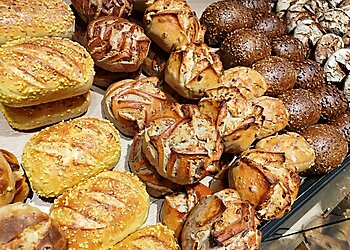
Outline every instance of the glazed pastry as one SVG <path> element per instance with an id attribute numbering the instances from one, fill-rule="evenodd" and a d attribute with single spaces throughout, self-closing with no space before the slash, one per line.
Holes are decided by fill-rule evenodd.
<path id="1" fill-rule="evenodd" d="M 146 124 L 150 120 L 152 116 L 161 111 L 166 102 L 166 96 L 157 86 L 159 82 L 158 78 L 154 77 L 149 77 L 136 80 L 128 79 L 114 83 L 106 91 L 102 104 L 102 108 L 105 116 L 124 134 L 128 136 L 133 136 L 143 130 Z"/>
<path id="2" fill-rule="evenodd" d="M 274 38 L 271 43 L 272 51 L 272 55 L 275 56 L 283 57 L 288 59 L 291 61 L 299 62 L 304 61 L 307 55 L 308 51 L 298 39 L 292 36 L 288 35 L 282 35 L 284 36 Z"/>
<path id="3" fill-rule="evenodd" d="M 182 96 L 189 99 L 199 99 L 204 96 L 206 90 L 214 88 L 222 85 L 223 66 L 218 56 L 210 51 L 209 47 L 203 43 L 191 43 L 179 47 L 171 53 L 165 71 L 165 81 Z"/>
<path id="4" fill-rule="evenodd" d="M 286 28 L 284 22 L 279 18 L 275 15 L 271 14 L 265 14 L 265 15 L 259 18 L 255 22 L 253 26 L 253 30 L 254 29 L 265 34 L 269 39 L 272 39 L 276 37 L 281 37 L 285 32 Z"/>
<path id="5" fill-rule="evenodd" d="M 325 76 L 323 68 L 317 63 L 314 61 L 309 59 L 302 62 L 298 62 L 294 63 L 295 68 L 297 76 L 295 87 L 298 88 L 309 89 L 312 91 L 316 88 L 321 86 L 325 84 Z"/>
<path id="6" fill-rule="evenodd" d="M 340 134 L 348 141 L 349 144 L 350 140 L 350 115 L 349 111 L 348 111 L 343 114 L 337 117 L 332 121 L 329 124 L 335 127 Z"/>

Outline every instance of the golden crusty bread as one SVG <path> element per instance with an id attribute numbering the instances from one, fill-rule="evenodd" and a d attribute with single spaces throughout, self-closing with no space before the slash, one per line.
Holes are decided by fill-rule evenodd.
<path id="1" fill-rule="evenodd" d="M 19 107 L 30 106 L 58 100 L 80 95 L 86 93 L 89 89 L 92 83 L 94 75 L 93 61 L 90 55 L 82 46 L 77 43 L 67 39 L 54 37 L 43 37 L 41 38 L 27 38 L 9 42 L 0 47 L 0 102 L 8 106 L 15 107 Z"/>
<path id="2" fill-rule="evenodd" d="M 25 37 L 34 37 L 53 36 L 71 38 L 74 31 L 74 17 L 73 13 L 67 4 L 61 0 L 2 0 L 0 6 L 1 19 L 0 26 L 0 44 L 13 40 Z"/>
<path id="3" fill-rule="evenodd" d="M 143 184 L 136 176 L 128 172 L 114 171 L 105 171 L 83 182 L 69 190 L 56 199 L 51 209 L 50 214 L 57 224 L 68 241 L 68 249 L 108 249 L 122 240 L 129 234 L 134 232 L 144 223 L 147 218 L 150 204 L 149 197 Z"/>
<path id="4" fill-rule="evenodd" d="M 31 138 L 24 147 L 22 158 L 22 164 L 30 182 L 31 186 L 40 196 L 49 197 L 57 196 L 78 183 L 91 177 L 104 170 L 110 169 L 118 163 L 120 156 L 120 137 L 119 133 L 108 120 L 101 119 L 90 117 L 83 117 L 60 123 L 42 130 Z"/>
<path id="5" fill-rule="evenodd" d="M 147 226 L 137 231 L 129 236 L 112 248 L 112 249 L 117 250 L 152 250 L 150 249 L 159 250 L 176 250 L 180 249 L 175 239 L 173 231 L 169 229 L 165 226 L 160 223 L 159 224 Z"/>
<path id="6" fill-rule="evenodd" d="M 90 104 L 91 99 L 90 96 L 90 90 L 85 94 L 51 102 L 25 107 L 16 108 L 0 104 L 0 109 L 7 121 L 11 127 L 20 130 L 29 130 L 41 127 L 59 122 L 63 120 L 67 120 L 78 116 L 86 112 Z"/>
<path id="7" fill-rule="evenodd" d="M 0 249 L 7 250 L 19 249 L 32 250 L 41 249 L 64 250 L 66 249 L 66 240 L 62 235 L 51 218 L 46 214 L 40 211 L 38 208 L 32 207 L 26 204 L 20 202 L 0 207 Z"/>

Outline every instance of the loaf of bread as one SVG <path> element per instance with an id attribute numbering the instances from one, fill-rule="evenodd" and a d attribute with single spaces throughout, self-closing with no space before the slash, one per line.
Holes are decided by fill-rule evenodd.
<path id="1" fill-rule="evenodd" d="M 113 247 L 112 250 L 152 250 L 150 249 L 157 250 L 176 250 L 180 249 L 178 245 L 174 236 L 174 232 L 170 230 L 165 226 L 159 223 L 158 224 L 145 227 L 135 232 Z"/>
<path id="2" fill-rule="evenodd" d="M 8 250 L 13 249 L 42 249 L 63 250 L 67 249 L 66 239 L 62 235 L 51 218 L 46 214 L 42 212 L 37 208 L 21 203 L 15 203 L 4 206 L 0 206 L 0 249 Z"/>
<path id="3" fill-rule="evenodd" d="M 83 117 L 60 123 L 42 130 L 31 138 L 24 147 L 22 158 L 22 164 L 30 182 L 32 188 L 38 195 L 46 197 L 53 197 L 58 195 L 75 185 L 95 175 L 104 170 L 110 169 L 118 163 L 120 155 L 120 135 L 113 125 L 106 120 L 89 117 Z"/>
<path id="4" fill-rule="evenodd" d="M 15 129 L 22 130 L 29 130 L 41 127 L 59 122 L 63 120 L 67 120 L 78 116 L 86 112 L 90 104 L 91 99 L 90 96 L 90 90 L 88 92 L 82 95 L 77 96 L 51 102 L 25 107 L 11 107 L 4 105 L 0 105 L 0 109 L 10 126 Z"/>
<path id="5" fill-rule="evenodd" d="M 0 7 L 1 18 L 0 27 L 0 44 L 13 40 L 25 37 L 34 37 L 53 36 L 71 38 L 74 31 L 74 17 L 73 13 L 67 4 L 61 0 L 2 0 Z"/>
<path id="6" fill-rule="evenodd" d="M 68 39 L 43 37 L 45 38 L 28 38 L 9 42 L 0 47 L 0 102 L 11 107 L 19 107 L 30 106 L 58 100 L 80 95 L 86 93 L 89 89 L 92 83 L 94 74 L 93 61 L 88 52 L 79 44 Z"/>
<path id="7" fill-rule="evenodd" d="M 223 151 L 223 146 L 217 131 L 205 115 L 201 114 L 197 106 L 188 104 L 181 105 L 174 103 L 167 106 L 160 112 L 154 115 L 146 126 L 143 141 L 143 151 L 150 162 L 154 166 L 160 175 L 176 183 L 183 185 L 196 183 L 209 174 L 217 170 L 217 164 Z"/>
<path id="8" fill-rule="evenodd" d="M 103 113 L 122 133 L 128 136 L 133 136 L 143 130 L 146 124 L 154 114 L 159 113 L 162 109 L 166 102 L 166 95 L 156 86 L 160 83 L 157 77 L 149 77 L 136 80 L 128 79 L 117 82 L 111 85 L 106 92 L 102 104 Z"/>
<path id="9" fill-rule="evenodd" d="M 83 182 L 66 192 L 56 199 L 50 211 L 51 216 L 55 220 L 63 234 L 68 239 L 68 249 L 109 249 L 122 240 L 131 233 L 135 232 L 145 221 L 148 215 L 150 201 L 144 185 L 137 177 L 130 173 L 118 171 L 105 171 Z"/>

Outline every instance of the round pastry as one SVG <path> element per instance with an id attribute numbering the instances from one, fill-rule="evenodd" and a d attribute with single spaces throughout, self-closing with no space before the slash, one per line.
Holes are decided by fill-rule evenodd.
<path id="1" fill-rule="evenodd" d="M 190 44 L 181 46 L 176 50 L 171 53 L 165 69 L 165 81 L 182 96 L 189 99 L 198 99 L 204 96 L 206 90 L 220 86 L 222 82 L 223 68 L 222 64 L 218 56 L 210 51 L 210 49 L 205 43 L 192 43 Z"/>
<path id="2" fill-rule="evenodd" d="M 293 1 L 295 0 L 290 1 L 288 0 L 288 1 L 290 5 L 286 8 L 285 19 L 288 33 L 292 33 L 301 21 L 306 20 L 310 20 L 314 21 L 316 18 L 315 16 L 311 14 L 309 10 L 305 7 L 305 5 L 307 1 L 303 0 L 299 1 Z"/>
<path id="3" fill-rule="evenodd" d="M 300 62 L 305 60 L 308 51 L 307 50 L 299 40 L 289 35 L 284 35 L 280 37 L 275 37 L 273 41 L 271 43 L 272 51 L 272 55 L 286 58 L 292 61 Z"/>
<path id="4" fill-rule="evenodd" d="M 255 22 L 253 26 L 254 29 L 265 34 L 269 39 L 282 36 L 285 32 L 286 28 L 284 22 L 279 18 L 275 15 L 271 14 L 265 14 L 265 15 L 259 18 Z M 261 1 L 268 2 L 264 0 L 263 0 Z"/>
<path id="5" fill-rule="evenodd" d="M 209 174 L 217 170 L 217 164 L 223 151 L 223 146 L 217 131 L 205 115 L 201 114 L 197 106 L 188 104 L 183 105 L 171 103 L 161 111 L 152 117 L 145 127 L 143 146 L 143 151 L 150 162 L 154 166 L 160 175 L 174 182 L 182 185 L 196 183 Z"/>
<path id="6" fill-rule="evenodd" d="M 322 29 L 318 23 L 314 20 L 308 19 L 306 19 L 299 22 L 294 31 L 293 36 L 299 40 L 306 48 L 313 47 L 314 47 L 320 38 L 322 37 L 323 33 Z"/>
<path id="7" fill-rule="evenodd" d="M 86 34 L 87 48 L 92 56 L 97 66 L 112 72 L 134 72 L 139 68 L 145 59 L 148 53 L 151 40 L 144 34 L 142 27 L 123 18 L 108 16 L 97 19 L 89 23 Z"/>
<path id="8" fill-rule="evenodd" d="M 16 203 L 4 206 L 0 206 L 0 249 L 46 249 L 63 250 L 67 249 L 66 239 L 62 235 L 51 218 L 46 214 L 40 211 L 38 208 L 32 207 L 26 204 L 18 202 Z"/>
<path id="9" fill-rule="evenodd" d="M 145 12 L 143 21 L 146 33 L 160 48 L 169 53 L 178 46 L 187 44 L 193 42 L 200 42 L 204 40 L 199 21 L 197 17 L 185 0 L 159 0 L 154 2 Z"/>
<path id="10" fill-rule="evenodd" d="M 338 50 L 329 57 L 324 66 L 324 70 L 326 75 L 326 78 L 327 82 L 335 83 L 339 83 L 344 81 L 349 76 L 350 66 L 350 48 L 345 48 Z"/>
<path id="11" fill-rule="evenodd" d="M 19 165 L 17 158 L 11 153 L 6 150 L 0 149 L 0 206 L 2 206 L 10 203 L 19 202 L 23 202 L 27 197 L 29 193 L 29 187 L 27 183 L 24 175 L 24 171 L 22 169 Z"/>
<path id="12" fill-rule="evenodd" d="M 295 88 L 300 88 L 313 90 L 318 87 L 320 87 L 325 84 L 325 76 L 323 68 L 316 62 L 308 59 L 302 62 L 298 62 L 294 63 L 295 68 L 297 76 L 296 85 L 295 83 Z"/>
<path id="13" fill-rule="evenodd" d="M 141 67 L 143 72 L 148 76 L 154 76 L 160 78 L 158 79 L 163 79 L 164 77 L 164 73 L 166 65 L 166 63 L 169 59 L 169 55 L 164 52 L 164 51 L 155 44 L 151 42 L 150 50 Z"/>
<path id="14" fill-rule="evenodd" d="M 95 66 L 95 73 L 94 80 L 93 84 L 100 87 L 104 89 L 106 89 L 113 83 L 127 79 L 137 79 L 139 78 L 141 74 L 141 70 L 139 68 L 137 71 L 133 72 L 111 72 L 103 69 L 97 66 Z"/>
<path id="15" fill-rule="evenodd" d="M 260 248 L 261 234 L 257 228 L 258 222 L 255 216 L 255 211 L 252 205 L 247 201 L 241 199 L 238 193 L 232 189 L 225 189 L 212 195 L 208 196 L 198 203 L 192 210 L 184 226 L 181 238 L 182 240 L 182 250 L 217 249 L 237 249 L 239 250 L 248 249 L 256 250 Z"/>
<path id="16" fill-rule="evenodd" d="M 348 111 L 343 114 L 337 117 L 331 122 L 329 124 L 335 127 L 340 134 L 342 134 L 345 139 L 350 143 L 350 112 Z"/>
<path id="17" fill-rule="evenodd" d="M 168 195 L 180 190 L 181 186 L 174 183 L 163 177 L 159 175 L 155 168 L 150 163 L 143 152 L 142 147 L 143 133 L 134 135 L 132 147 L 129 156 L 128 162 L 131 172 L 135 174 L 145 183 L 147 191 L 151 196 L 158 198 L 163 196 Z"/>
<path id="18" fill-rule="evenodd" d="M 64 122 L 48 127 L 33 135 L 31 139 L 25 145 L 22 156 L 22 164 L 28 178 L 33 189 L 39 196 L 48 197 L 55 197 L 81 182 L 97 174 L 102 171 L 112 168 L 118 163 L 120 156 L 120 134 L 108 120 L 101 119 L 90 117 L 83 117 Z"/>
<path id="19" fill-rule="evenodd" d="M 109 0 L 105 1 L 87 0 L 71 0 L 71 2 L 81 18 L 87 23 L 96 19 L 103 16 L 126 17 L 130 15 L 133 8 L 133 0 Z"/>
<path id="20" fill-rule="evenodd" d="M 345 96 L 344 92 L 339 89 L 334 85 L 327 84 L 319 88 L 313 90 L 314 93 L 316 97 L 321 105 L 322 109 L 321 110 L 321 117 L 327 120 L 331 120 L 336 118 L 346 112 L 348 106 L 348 102 Z"/>
<path id="21" fill-rule="evenodd" d="M 246 27 L 251 27 L 254 21 L 252 12 L 239 3 L 235 1 L 224 0 L 212 3 L 204 10 L 200 20 L 202 24 L 206 27 L 205 39 L 210 46 L 216 46 L 220 45 L 222 41 L 226 38 L 227 34 L 235 30 Z"/>
<path id="22" fill-rule="evenodd" d="M 222 43 L 218 54 L 223 63 L 225 69 L 236 66 L 250 66 L 254 63 L 264 58 L 268 57 L 271 53 L 271 49 L 268 38 L 262 33 L 252 29 L 242 28 L 228 34 Z"/>
<path id="23" fill-rule="evenodd" d="M 232 166 L 229 172 L 229 183 L 230 187 L 236 189 L 242 198 L 255 206 L 257 217 L 262 220 L 268 220 L 280 218 L 291 210 L 291 207 L 297 197 L 300 181 L 298 174 L 291 169 L 285 166 L 285 158 L 284 153 L 276 153 L 263 150 L 253 149 L 244 152 L 234 166 Z"/>
<path id="24" fill-rule="evenodd" d="M 144 185 L 136 176 L 128 172 L 116 171 L 105 171 L 85 181 L 80 183 L 58 197 L 54 202 L 50 209 L 50 215 L 58 226 L 62 233 L 67 239 L 67 249 L 109 249 L 135 231 L 146 221 L 149 211 L 150 201 Z"/>
<path id="25" fill-rule="evenodd" d="M 225 147 L 224 151 L 228 153 L 240 153 L 250 147 L 256 138 L 262 123 L 262 117 L 263 107 L 252 105 L 240 92 L 236 87 L 219 87 L 219 88 L 208 90 L 205 97 L 201 99 L 198 105 L 201 112 L 209 116 L 212 122 L 215 126 L 221 137 Z"/>
<path id="26" fill-rule="evenodd" d="M 288 59 L 281 57 L 276 56 L 272 56 L 261 60 L 255 63 L 252 67 L 256 70 L 261 74 L 262 74 L 269 86 L 268 91 L 267 89 L 266 94 L 272 96 L 276 96 L 283 93 L 287 90 L 293 88 L 296 82 L 296 72 L 293 65 Z"/>
<path id="27" fill-rule="evenodd" d="M 317 123 L 321 116 L 321 106 L 318 101 L 315 95 L 311 92 L 307 90 L 301 89 L 293 89 L 288 91 L 277 97 L 282 100 L 289 114 L 289 129 L 295 131 L 299 131 L 308 127 L 313 124 Z"/>
<path id="28" fill-rule="evenodd" d="M 231 68 L 224 71 L 223 85 L 228 87 L 233 86 L 237 87 L 243 96 L 248 100 L 252 100 L 263 95 L 269 87 L 264 78 L 260 73 L 255 70 L 251 69 L 252 68 L 238 66 L 238 67 Z"/>
<path id="29" fill-rule="evenodd" d="M 342 163 L 346 156 L 348 151 L 348 144 L 341 134 L 337 132 L 336 128 L 330 125 L 324 124 L 316 124 L 308 128 L 301 133 L 313 148 L 315 152 L 316 157 L 314 165 L 306 171 L 306 174 L 323 174 L 327 173 L 336 168 Z"/>
<path id="30" fill-rule="evenodd" d="M 343 40 L 340 36 L 330 33 L 324 35 L 320 38 L 316 44 L 314 55 L 315 59 L 315 61 L 319 63 L 320 64 L 324 64 L 331 55 L 338 50 L 344 48 L 344 44 Z"/>
<path id="31" fill-rule="evenodd" d="M 163 205 L 161 211 L 160 218 L 161 222 L 165 225 L 170 229 L 174 231 L 175 237 L 179 238 L 184 224 L 190 212 L 197 203 L 205 197 L 213 193 L 211 189 L 200 183 L 193 185 L 186 185 L 186 192 L 183 192 L 171 195 L 165 197 Z"/>
<path id="32" fill-rule="evenodd" d="M 327 32 L 337 34 L 342 36 L 343 35 L 348 31 L 349 27 L 350 18 L 349 13 L 349 7 L 348 8 L 347 6 L 348 10 L 337 8 L 330 9 L 326 11 L 322 12 L 319 13 L 317 19 L 321 27 Z M 346 5 L 349 6 L 349 1 L 342 1 L 340 2 L 345 2 Z"/>
<path id="33" fill-rule="evenodd" d="M 238 0 L 238 2 L 242 4 L 245 7 L 253 11 L 258 14 L 264 14 L 269 12 L 270 10 L 270 4 L 274 1 L 272 0 Z"/>
<path id="34" fill-rule="evenodd" d="M 128 79 L 112 84 L 107 90 L 102 101 L 102 109 L 105 116 L 124 134 L 128 136 L 133 136 L 142 130 L 153 115 L 161 111 L 166 102 L 166 96 L 157 86 L 159 82 L 158 78 L 154 77 L 149 77 L 136 80 Z"/>
<path id="35" fill-rule="evenodd" d="M 262 116 L 263 120 L 262 124 L 257 134 L 257 139 L 259 139 L 272 135 L 281 130 L 285 128 L 288 124 L 289 115 L 287 110 L 285 106 L 282 101 L 276 98 L 266 96 L 262 96 L 252 101 L 254 105 L 258 106 L 263 108 Z"/>
<path id="36" fill-rule="evenodd" d="M 155 225 L 150 225 L 142 228 L 130 235 L 118 244 L 111 248 L 111 250 L 148 250 L 152 249 L 159 250 L 176 250 L 180 249 L 174 236 L 174 232 L 161 224 L 159 223 Z"/>
<path id="37" fill-rule="evenodd" d="M 263 150 L 273 152 L 284 153 L 285 157 L 285 161 L 284 165 L 290 168 L 294 169 L 298 172 L 302 172 L 310 168 L 315 162 L 315 152 L 311 146 L 304 137 L 297 133 L 292 132 L 288 132 L 285 134 L 275 135 L 263 139 L 257 142 L 255 148 Z"/>

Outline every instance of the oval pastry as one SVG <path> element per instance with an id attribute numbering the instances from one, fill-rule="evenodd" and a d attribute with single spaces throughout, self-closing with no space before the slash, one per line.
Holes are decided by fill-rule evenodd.
<path id="1" fill-rule="evenodd" d="M 60 123 L 42 130 L 31 138 L 27 143 L 23 151 L 22 160 L 23 166 L 33 189 L 38 195 L 46 197 L 53 197 L 58 195 L 77 184 L 95 175 L 104 170 L 110 169 L 118 163 L 120 155 L 120 137 L 118 131 L 106 120 L 89 117 L 83 117 Z"/>
<path id="2" fill-rule="evenodd" d="M 50 214 L 57 224 L 68 241 L 68 249 L 109 249 L 122 240 L 128 235 L 136 231 L 145 221 L 148 215 L 149 207 L 149 197 L 142 182 L 137 177 L 130 173 L 118 171 L 105 171 L 92 178 L 76 186 L 56 199 L 50 211 Z"/>

